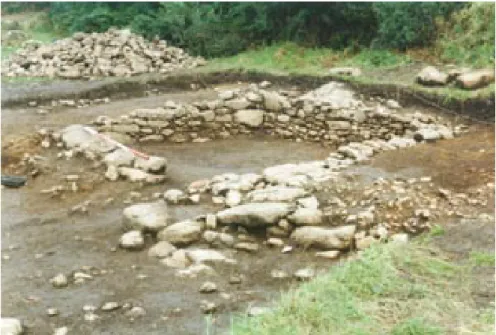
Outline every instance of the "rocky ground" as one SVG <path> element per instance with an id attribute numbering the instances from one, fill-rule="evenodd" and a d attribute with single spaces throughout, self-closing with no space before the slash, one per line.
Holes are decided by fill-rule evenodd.
<path id="1" fill-rule="evenodd" d="M 382 129 L 368 119 L 339 120 L 338 138 L 326 138 L 327 147 L 313 141 L 324 128 L 317 116 L 325 112 L 326 103 L 293 105 L 290 98 L 277 98 L 279 111 L 270 111 L 266 96 L 293 88 L 267 88 L 267 94 L 245 84 L 222 88 L 221 100 L 233 107 L 229 113 L 246 124 L 198 132 L 206 141 L 196 141 L 194 136 L 185 143 L 143 141 L 133 144 L 134 148 L 153 156 L 166 158 L 166 181 L 149 185 L 105 177 L 111 163 L 97 164 L 101 159 L 76 155 L 78 150 L 68 148 L 67 136 L 56 139 L 40 129 L 52 129 L 59 132 L 69 124 L 90 124 L 101 115 L 116 120 L 136 109 L 173 109 L 168 101 L 187 106 L 199 101 L 218 99 L 216 90 L 171 94 L 152 93 L 148 97 L 115 101 L 57 101 L 55 106 L 31 106 L 2 110 L 2 173 L 17 174 L 30 173 L 28 184 L 21 189 L 2 189 L 2 316 L 20 318 L 28 334 L 65 334 L 88 334 L 165 333 L 188 334 L 216 333 L 228 328 L 235 313 L 261 313 L 281 291 L 323 271 L 374 243 L 393 241 L 403 242 L 438 225 L 446 227 L 447 232 L 438 243 L 455 257 L 472 249 L 491 250 L 494 243 L 494 128 L 472 124 L 461 125 L 458 121 L 430 110 L 397 106 L 393 101 L 364 99 L 345 109 L 373 113 L 382 108 L 402 117 L 382 124 L 389 134 L 392 123 L 395 133 L 379 141 Z M 264 122 L 284 132 L 259 132 L 245 123 L 260 121 L 241 117 L 246 108 L 261 110 Z M 316 116 L 306 123 L 316 129 L 288 128 L 288 120 L 298 121 L 300 107 Z M 484 306 L 493 300 L 493 284 L 474 291 Z M 441 125 L 457 137 L 426 134 L 421 129 L 439 130 Z M 138 139 L 148 135 L 142 125 L 136 133 L 123 132 Z M 173 131 L 188 134 L 193 131 L 176 122 Z M 366 125 L 377 130 L 366 146 Z M 139 168 L 134 157 L 129 166 L 154 174 L 146 168 Z M 481 280 L 493 282 L 492 277 L 481 270 Z M 224 139 L 214 136 L 227 129 L 230 136 Z M 249 94 L 258 106 L 245 105 Z M 405 121 L 404 116 L 417 113 L 420 117 Z M 135 204 L 153 203 L 144 209 Z M 67 148 L 56 147 L 59 141 Z"/>

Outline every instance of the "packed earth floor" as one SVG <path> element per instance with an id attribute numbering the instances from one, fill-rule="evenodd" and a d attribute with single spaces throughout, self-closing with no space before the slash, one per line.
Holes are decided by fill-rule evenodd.
<path id="1" fill-rule="evenodd" d="M 302 88 L 270 86 L 266 83 L 240 83 L 199 90 L 172 93 L 152 92 L 146 97 L 117 100 L 80 101 L 64 100 L 41 106 L 34 104 L 2 110 L 2 174 L 30 176 L 22 188 L 2 188 L 2 315 L 21 319 L 27 334 L 52 334 L 66 326 L 70 334 L 190 334 L 223 334 L 237 314 L 263 314 L 283 291 L 356 256 L 373 243 L 403 243 L 436 226 L 443 226 L 447 233 L 434 242 L 455 260 L 473 250 L 494 251 L 494 127 L 475 123 L 416 106 L 401 106 L 395 101 L 361 96 L 345 87 L 333 85 L 309 94 Z M 156 159 L 159 168 L 151 167 L 115 148 L 107 151 L 80 144 L 93 140 L 80 137 L 81 125 L 86 125 Z M 477 274 L 480 284 L 473 292 L 475 300 L 487 307 L 494 299 L 494 274 L 483 271 Z M 340 114 L 338 119 L 326 118 L 333 113 Z M 299 101 L 304 95 L 311 103 Z M 167 122 L 156 116 L 167 115 Z M 331 134 L 321 141 L 322 133 Z"/>

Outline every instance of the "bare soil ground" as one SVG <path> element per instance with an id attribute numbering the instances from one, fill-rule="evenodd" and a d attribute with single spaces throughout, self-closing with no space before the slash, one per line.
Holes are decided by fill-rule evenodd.
<path id="1" fill-rule="evenodd" d="M 205 277 L 189 279 L 175 277 L 173 270 L 148 257 L 146 251 L 131 252 L 115 249 L 121 230 L 121 212 L 131 191 L 140 192 L 142 200 L 168 188 L 185 186 L 192 181 L 225 172 L 258 172 L 266 166 L 328 157 L 329 150 L 315 144 L 297 143 L 254 136 L 206 143 L 137 145 L 142 151 L 167 157 L 170 165 L 167 184 L 142 188 L 125 182 L 109 183 L 101 179 L 102 170 L 92 170 L 83 159 L 56 160 L 54 150 L 42 150 L 30 134 L 42 127 L 62 127 L 69 124 L 89 122 L 100 114 L 115 116 L 129 112 L 134 108 L 154 107 L 168 100 L 189 101 L 213 98 L 216 93 L 212 89 L 114 101 L 108 104 L 81 108 L 67 108 L 44 115 L 37 114 L 35 109 L 2 109 L 2 172 L 12 172 L 10 165 L 21 158 L 24 152 L 40 153 L 52 163 L 46 172 L 19 189 L 2 189 L 2 316 L 20 317 L 28 327 L 28 334 L 52 334 L 55 327 L 68 326 L 73 334 L 206 334 L 207 321 L 199 307 L 201 299 L 219 302 L 220 311 L 211 321 L 210 335 L 228 329 L 235 313 L 242 312 L 250 305 L 267 305 L 283 290 L 296 283 L 291 280 L 278 281 L 270 277 L 270 271 L 276 267 L 291 272 L 303 267 L 312 266 L 320 270 L 328 269 L 335 262 L 316 259 L 311 252 L 298 251 L 289 255 L 264 247 L 256 254 L 237 253 L 238 265 L 233 267 L 216 267 L 218 275 L 212 278 L 222 291 L 231 295 L 231 300 L 222 299 L 218 294 L 206 297 L 197 292 Z M 494 127 L 476 126 L 467 134 L 459 138 L 381 154 L 371 162 L 375 177 L 430 175 L 437 186 L 463 191 L 494 181 Z M 438 241 L 439 245 L 455 259 L 464 257 L 472 250 L 493 251 L 495 226 L 474 222 L 470 224 L 455 220 L 446 224 L 446 232 Z M 120 311 L 99 314 L 102 318 L 92 323 L 83 320 L 83 306 L 87 304 L 98 306 L 107 301 L 127 302 L 144 307 L 148 314 L 132 321 Z M 61 183 L 62 176 L 73 173 L 82 174 L 84 190 L 61 198 L 53 198 L 39 194 L 40 190 Z M 80 285 L 71 284 L 67 288 L 55 289 L 47 281 L 58 272 L 67 273 L 87 267 L 94 273 L 94 278 Z M 473 274 L 485 282 L 474 291 L 484 304 L 494 300 L 494 279 L 486 268 Z M 214 211 L 216 207 L 212 203 L 195 206 L 173 206 L 172 215 L 179 220 Z M 89 215 L 68 215 L 68 209 L 85 200 L 92 200 Z M 232 274 L 242 274 L 245 278 L 239 286 L 227 283 Z M 61 312 L 59 316 L 50 317 L 45 313 L 48 307 L 57 307 Z M 486 213 L 494 213 L 494 196 L 490 200 Z M 108 205 L 103 204 L 111 196 L 115 201 Z"/>

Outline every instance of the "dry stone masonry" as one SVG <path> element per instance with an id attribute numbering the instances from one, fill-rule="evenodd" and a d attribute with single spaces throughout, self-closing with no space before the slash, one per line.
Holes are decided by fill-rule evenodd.
<path id="1" fill-rule="evenodd" d="M 332 82 L 304 95 L 267 90 L 267 83 L 251 85 L 247 88 L 220 92 L 217 100 L 185 104 L 168 101 L 161 107 L 150 109 L 138 109 L 118 119 L 101 116 L 92 123 L 98 133 L 82 125 L 72 125 L 57 133 L 46 133 L 47 141 L 55 141 L 59 147 L 92 160 L 106 166 L 106 178 L 111 181 L 123 178 L 133 181 L 153 183 L 163 181 L 168 162 L 162 157 L 143 158 L 141 154 L 106 139 L 101 134 L 128 136 L 140 142 L 150 141 L 179 143 L 189 141 L 198 142 L 260 132 L 274 136 L 299 141 L 319 142 L 335 149 L 323 160 L 269 166 L 262 171 L 241 174 L 227 173 L 194 182 L 183 189 L 170 189 L 158 194 L 163 200 L 133 204 L 123 210 L 123 234 L 119 241 L 120 248 L 139 251 L 145 247 L 145 235 L 151 235 L 158 243 L 149 249 L 148 254 L 166 266 L 178 269 L 177 275 L 188 277 L 216 271 L 204 262 L 236 264 L 235 252 L 258 253 L 262 246 L 250 235 L 251 231 L 264 231 L 268 239 L 263 243 L 272 248 L 280 248 L 282 253 L 290 253 L 295 246 L 318 249 L 316 256 L 332 259 L 349 250 L 362 250 L 377 242 L 405 242 L 408 238 L 404 231 L 414 234 L 430 228 L 431 211 L 425 207 L 417 210 L 409 208 L 411 215 L 407 221 L 399 224 L 388 223 L 395 218 L 377 204 L 377 193 L 387 188 L 380 181 L 376 184 L 378 189 L 363 194 L 374 198 L 358 201 L 336 198 L 323 205 L 315 195 L 327 184 L 344 185 L 350 184 L 341 179 L 346 168 L 369 159 L 379 152 L 404 148 L 420 143 L 452 138 L 457 132 L 437 119 L 421 113 L 407 114 L 395 100 L 365 101 L 356 98 L 354 93 L 341 84 Z M 169 215 L 169 206 L 194 204 L 208 199 L 219 208 L 216 212 L 177 222 Z M 404 197 L 387 204 L 386 209 L 405 206 L 409 198 Z M 220 250 L 192 248 L 198 241 Z M 397 183 L 389 186 L 397 191 L 401 184 L 404 189 L 400 194 L 405 194 L 408 185 Z"/>
<path id="2" fill-rule="evenodd" d="M 94 123 L 100 132 L 110 132 L 126 134 L 141 142 L 201 142 L 213 139 L 226 138 L 240 134 L 248 134 L 259 132 L 293 140 L 317 142 L 336 147 L 342 144 L 372 140 L 389 140 L 395 137 L 407 136 L 412 137 L 414 133 L 434 123 L 434 119 L 420 114 L 409 115 L 397 112 L 398 104 L 368 104 L 356 99 L 353 93 L 342 84 L 332 82 L 316 90 L 299 97 L 289 97 L 276 92 L 266 90 L 253 83 L 248 89 L 220 92 L 218 100 L 198 102 L 193 104 L 181 104 L 169 101 L 164 106 L 152 109 L 138 109 L 118 119 L 113 119 L 103 116 L 96 119 Z M 441 130 L 441 137 L 449 133 L 449 129 L 437 124 L 436 129 Z"/>
<path id="3" fill-rule="evenodd" d="M 72 37 L 59 40 L 51 44 L 32 43 L 14 53 L 2 66 L 2 75 L 10 77 L 24 76 L 45 77 L 58 77 L 68 79 L 115 76 L 128 76 L 146 73 L 165 73 L 184 68 L 192 68 L 206 64 L 204 59 L 189 56 L 185 51 L 179 48 L 168 46 L 166 41 L 161 40 L 147 41 L 141 36 L 136 35 L 127 30 L 110 29 L 104 33 L 75 33 Z"/>

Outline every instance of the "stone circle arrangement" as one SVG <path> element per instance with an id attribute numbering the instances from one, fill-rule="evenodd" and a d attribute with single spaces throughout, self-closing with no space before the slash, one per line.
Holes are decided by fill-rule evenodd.
<path id="1" fill-rule="evenodd" d="M 167 41 L 161 40 L 147 41 L 141 36 L 132 33 L 128 30 L 109 29 L 106 33 L 85 33 L 79 32 L 68 38 L 58 40 L 50 44 L 42 44 L 36 41 L 28 41 L 24 44 L 24 48 L 18 50 L 2 64 L 2 76 L 13 77 L 22 76 L 73 79 L 114 76 L 119 77 L 136 75 L 146 73 L 167 73 L 175 70 L 192 68 L 206 64 L 204 59 L 200 57 L 191 57 L 183 49 L 167 45 Z"/>
<path id="2" fill-rule="evenodd" d="M 332 82 L 303 95 L 290 91 L 275 91 L 268 88 L 271 83 L 263 82 L 246 88 L 219 92 L 218 99 L 187 104 L 167 101 L 163 107 L 135 110 L 117 119 L 101 116 L 94 120 L 92 127 L 99 133 L 88 132 L 83 125 L 71 125 L 58 132 L 46 132 L 44 141 L 49 147 L 54 141 L 57 147 L 64 147 L 60 156 L 71 157 L 77 153 L 106 166 L 105 177 L 112 182 L 120 179 L 143 183 L 162 183 L 165 179 L 167 160 L 163 157 L 150 157 L 146 159 L 97 135 L 102 134 L 115 138 L 126 136 L 141 142 L 199 142 L 261 132 L 265 134 L 292 140 L 318 142 L 335 149 L 326 159 L 267 167 L 263 171 L 243 174 L 228 173 L 193 182 L 184 190 L 170 189 L 161 194 L 162 200 L 132 204 L 123 210 L 123 228 L 126 232 L 120 237 L 119 244 L 124 249 L 140 250 L 145 247 L 145 234 L 152 234 L 158 243 L 149 249 L 150 256 L 160 258 L 163 264 L 178 269 L 178 275 L 195 276 L 199 273 L 213 271 L 206 263 L 237 263 L 232 253 L 209 248 L 190 247 L 198 241 L 226 249 L 256 252 L 260 246 L 247 234 L 252 229 L 264 229 L 267 236 L 266 245 L 282 248 L 282 252 L 291 252 L 293 245 L 319 249 L 318 256 L 335 259 L 343 252 L 355 248 L 362 249 L 377 241 L 407 241 L 409 233 L 416 233 L 429 228 L 428 219 L 431 213 L 427 210 L 417 210 L 408 226 L 394 226 L 381 224 L 373 206 L 335 220 L 335 213 L 327 213 L 321 206 L 315 194 L 326 182 L 337 181 L 342 170 L 355 164 L 366 161 L 379 152 L 404 148 L 427 142 L 451 138 L 461 133 L 460 127 L 452 127 L 438 118 L 416 112 L 407 114 L 396 101 L 381 99 L 365 101 L 359 99 L 343 84 Z M 173 222 L 167 206 L 197 204 L 207 200 L 224 208 L 215 213 L 208 213 L 182 222 Z M 233 227 L 246 233 L 235 236 L 228 230 Z"/>

